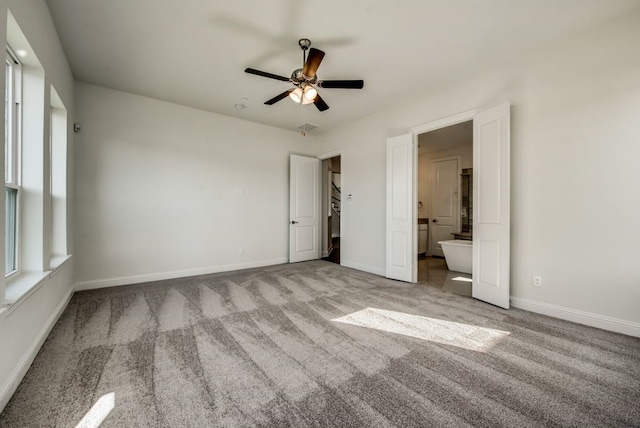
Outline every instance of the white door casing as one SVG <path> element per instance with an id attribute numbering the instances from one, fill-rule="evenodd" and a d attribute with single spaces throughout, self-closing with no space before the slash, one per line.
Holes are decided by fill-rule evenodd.
<path id="1" fill-rule="evenodd" d="M 417 275 L 417 265 L 414 260 L 417 249 L 417 236 L 414 229 L 415 217 L 415 183 L 414 176 L 416 159 L 412 134 L 405 134 L 387 139 L 387 174 L 386 251 L 386 277 L 409 282 L 415 282 Z"/>
<path id="2" fill-rule="evenodd" d="M 321 163 L 320 159 L 296 155 L 290 155 L 290 234 L 289 257 L 290 263 L 318 259 L 319 255 L 321 200 L 321 172 L 320 167 Z"/>
<path id="3" fill-rule="evenodd" d="M 472 293 L 473 297 L 506 309 L 509 309 L 510 286 L 509 282 L 510 266 L 510 105 L 507 103 L 476 113 L 473 122 L 473 136 L 474 140 L 473 153 L 473 198 L 474 202 L 473 225 L 473 280 Z"/>
<path id="4" fill-rule="evenodd" d="M 459 166 L 461 162 L 461 156 L 451 156 L 449 157 L 436 159 L 432 160 L 430 171 L 431 208 L 430 231 L 431 235 L 430 246 L 430 252 L 431 256 L 444 256 L 441 245 L 437 242 L 454 239 L 452 234 L 459 232 L 459 212 L 460 206 L 459 191 L 460 173 Z"/>

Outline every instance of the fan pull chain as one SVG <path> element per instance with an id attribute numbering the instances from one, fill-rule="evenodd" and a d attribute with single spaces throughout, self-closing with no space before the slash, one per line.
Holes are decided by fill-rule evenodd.
<path id="1" fill-rule="evenodd" d="M 302 121 L 303 125 L 302 126 L 301 135 L 304 137 L 306 137 L 306 128 L 305 123 L 306 125 L 305 114 L 304 104 L 302 101 L 300 104 L 300 107 L 302 111 L 301 116 L 302 114 Z"/>

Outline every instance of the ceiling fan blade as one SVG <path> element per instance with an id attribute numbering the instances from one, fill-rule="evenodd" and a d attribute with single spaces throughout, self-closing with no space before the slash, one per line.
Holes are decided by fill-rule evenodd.
<path id="1" fill-rule="evenodd" d="M 264 103 L 266 105 L 272 105 L 281 100 L 287 97 L 289 94 L 293 89 L 290 89 L 276 96 L 269 100 Z"/>
<path id="2" fill-rule="evenodd" d="M 317 86 L 324 88 L 352 89 L 362 89 L 364 86 L 364 80 L 321 80 L 317 82 Z"/>
<path id="3" fill-rule="evenodd" d="M 318 94 L 314 100 L 314 103 L 318 110 L 321 111 L 321 112 L 326 110 L 330 108 L 329 107 L 319 94 Z"/>
<path id="4" fill-rule="evenodd" d="M 310 48 L 306 63 L 304 64 L 303 71 L 303 75 L 308 79 L 312 79 L 315 75 L 318 68 L 325 54 L 323 51 L 314 48 Z"/>
<path id="5" fill-rule="evenodd" d="M 282 81 L 286 81 L 286 82 L 290 81 L 290 78 L 285 77 L 262 71 L 251 68 L 246 68 L 245 71 L 247 73 L 265 77 Z"/>

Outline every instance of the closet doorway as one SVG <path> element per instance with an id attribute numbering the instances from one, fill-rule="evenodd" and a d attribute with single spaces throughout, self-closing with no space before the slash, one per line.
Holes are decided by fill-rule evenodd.
<path id="1" fill-rule="evenodd" d="M 341 156 L 333 156 L 322 161 L 322 167 L 323 199 L 322 208 L 323 212 L 322 221 L 322 259 L 328 261 L 335 263 L 340 264 L 341 215 L 342 195 L 341 190 L 342 186 L 341 175 Z"/>

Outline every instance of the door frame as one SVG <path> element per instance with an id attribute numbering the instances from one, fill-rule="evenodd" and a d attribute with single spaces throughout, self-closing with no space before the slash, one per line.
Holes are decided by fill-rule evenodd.
<path id="1" fill-rule="evenodd" d="M 413 134 L 414 142 L 414 146 L 417 147 L 419 135 L 425 133 L 461 123 L 473 120 L 477 110 L 469 110 L 464 112 L 446 117 L 441 119 L 426 123 L 421 124 L 410 128 L 410 132 Z M 413 190 L 413 197 L 415 201 L 418 201 L 418 153 L 416 149 L 414 156 L 414 167 Z M 413 215 L 412 223 L 416 229 L 413 234 L 415 242 L 414 244 L 415 254 L 412 255 L 416 261 L 418 256 L 417 242 L 418 236 L 417 223 L 418 213 L 416 204 Z M 417 271 L 414 278 L 416 279 L 412 282 L 417 282 Z M 431 240 L 431 229 L 429 232 L 429 237 Z M 459 170 L 461 165 L 459 161 Z"/>
<path id="2" fill-rule="evenodd" d="M 322 212 L 320 230 L 320 243 L 327 232 L 328 224 L 323 208 L 326 198 L 325 190 L 325 183 L 322 179 L 320 192 L 324 201 L 320 205 L 320 209 Z M 340 157 L 341 167 L 341 189 L 344 189 L 344 176 L 342 175 L 343 155 L 343 149 L 338 149 L 333 151 L 327 152 L 320 155 L 316 156 L 321 162 L 334 157 Z M 343 244 L 344 230 L 343 214 L 344 210 L 344 199 L 341 197 L 340 210 L 341 210 L 340 221 L 340 265 L 342 265 Z M 319 258 L 323 258 L 323 248 L 319 248 Z M 328 193 L 331 189 L 326 189 Z M 324 248 L 324 245 L 320 246 Z"/>
<path id="3" fill-rule="evenodd" d="M 423 133 L 460 123 L 465 121 L 472 120 L 474 129 L 473 138 L 474 166 L 474 178 L 481 172 L 476 166 L 476 160 L 477 152 L 482 142 L 478 138 L 478 124 L 476 120 L 481 115 L 490 112 L 494 112 L 505 108 L 510 109 L 510 104 L 506 102 L 487 109 L 477 109 L 471 110 L 458 114 L 446 117 L 442 119 L 415 126 L 411 130 L 414 136 L 414 142 L 417 146 L 418 136 Z M 480 288 L 480 283 L 483 278 L 478 278 L 476 283 L 476 279 L 474 279 L 473 297 L 493 304 L 508 309 L 509 305 L 509 295 L 505 303 L 500 299 L 489 299 L 484 295 L 477 295 L 476 285 Z M 479 271 L 479 254 L 475 253 L 480 250 L 474 241 L 474 253 L 472 269 L 474 278 L 477 276 Z M 510 222 L 510 178 L 507 174 L 507 184 L 509 188 L 509 193 L 507 198 L 506 213 L 506 221 Z M 509 110 L 507 112 L 509 119 L 506 125 L 507 151 L 508 157 L 510 152 L 510 121 Z M 508 275 L 510 270 L 509 253 L 510 249 L 507 249 L 506 255 L 498 255 L 502 261 L 506 256 L 507 269 L 507 276 L 506 281 L 507 287 L 510 287 Z M 417 206 L 413 213 L 414 238 L 417 242 Z M 414 170 L 414 201 L 417 201 L 417 170 Z M 507 158 L 506 173 L 510 175 L 510 159 Z M 500 288 L 500 278 L 495 284 L 487 282 L 488 285 Z M 500 251 L 499 241 L 486 241 L 489 243 L 497 243 L 498 254 Z M 413 255 L 415 261 L 418 256 L 416 246 Z M 478 216 L 474 214 L 474 227 Z M 498 275 L 502 275 L 503 270 L 499 268 Z M 500 133 L 505 132 L 500 124 Z M 476 195 L 477 190 L 474 184 L 474 195 Z M 415 154 L 416 160 L 417 162 L 417 154 Z M 475 202 L 479 204 L 480 200 Z"/>

